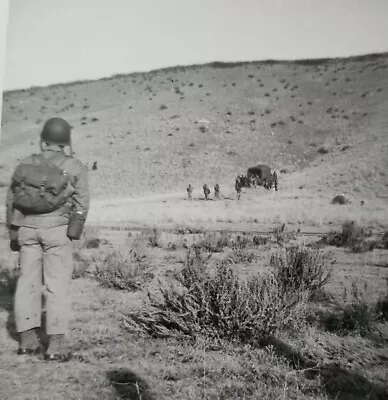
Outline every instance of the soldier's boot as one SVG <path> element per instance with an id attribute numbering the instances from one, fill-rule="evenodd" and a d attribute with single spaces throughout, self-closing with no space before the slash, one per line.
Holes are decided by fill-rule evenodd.
<path id="1" fill-rule="evenodd" d="M 40 346 L 38 338 L 36 332 L 35 328 L 33 328 L 26 331 L 21 332 L 20 335 L 20 342 L 19 347 L 17 353 L 19 355 L 24 355 L 37 354 L 40 350 Z"/>
<path id="2" fill-rule="evenodd" d="M 73 355 L 69 352 L 65 351 L 65 334 L 53 334 L 49 336 L 49 342 L 48 347 L 43 358 L 47 361 L 56 361 L 65 362 L 70 360 Z"/>

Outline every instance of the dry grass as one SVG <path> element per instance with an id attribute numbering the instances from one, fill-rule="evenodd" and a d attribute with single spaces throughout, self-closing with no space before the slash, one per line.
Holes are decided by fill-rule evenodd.
<path id="1" fill-rule="evenodd" d="M 133 260 L 132 249 L 145 256 L 157 280 L 146 282 L 134 292 L 126 290 L 134 276 L 120 277 L 128 286 L 103 287 L 89 275 L 72 281 L 73 311 L 68 345 L 76 354 L 68 364 L 58 364 L 55 369 L 36 358 L 16 359 L 13 354 L 17 346 L 14 337 L 10 305 L 13 289 L 12 279 L 2 279 L 0 319 L 9 332 L 0 338 L 2 366 L 1 373 L 5 379 L 0 390 L 2 398 L 27 399 L 33 389 L 41 399 L 80 398 L 189 399 L 244 398 L 251 400 L 259 398 L 274 399 L 292 398 L 321 400 L 347 396 L 362 398 L 371 392 L 384 397 L 385 364 L 384 332 L 388 333 L 381 311 L 384 306 L 368 294 L 371 290 L 381 301 L 387 294 L 387 287 L 380 284 L 383 276 L 388 277 L 388 269 L 380 268 L 382 275 L 365 275 L 375 271 L 373 264 L 363 265 L 364 275 L 370 286 L 366 289 L 346 275 L 347 258 L 342 249 L 337 249 L 332 281 L 324 284 L 325 295 L 316 293 L 309 302 L 304 296 L 294 296 L 294 309 L 290 298 L 284 295 L 284 287 L 268 274 L 272 269 L 290 289 L 295 281 L 283 278 L 294 271 L 299 278 L 315 264 L 319 273 L 322 257 L 314 250 L 297 250 L 292 246 L 276 245 L 274 241 L 258 246 L 253 241 L 254 235 L 230 236 L 223 251 L 215 253 L 197 245 L 190 248 L 183 267 L 178 254 L 186 249 L 153 246 L 150 242 L 151 232 L 125 239 L 127 254 L 119 250 L 119 235 L 106 237 L 114 249 L 103 247 L 83 250 L 96 258 L 114 252 L 115 263 L 104 263 L 107 267 L 122 261 L 129 265 Z M 128 332 L 128 315 L 142 316 L 143 330 L 149 322 L 158 320 L 169 309 L 174 317 L 164 330 L 152 329 L 151 336 L 165 336 L 157 339 Z M 221 261 L 237 248 L 239 252 L 248 254 L 253 250 L 267 254 L 268 265 L 263 268 L 261 258 L 250 264 L 225 264 Z M 163 299 L 170 306 L 152 313 L 147 291 L 156 303 L 159 288 L 166 289 Z M 244 279 L 242 267 L 254 268 L 257 279 Z M 187 335 L 196 332 L 192 340 L 170 337 L 179 330 Z M 335 286 L 340 282 L 348 282 L 347 297 Z M 276 261 L 269 264 L 274 251 L 273 246 L 278 246 Z M 174 236 L 177 241 L 181 240 L 181 233 Z M 201 235 L 197 235 L 197 244 L 201 244 Z M 318 272 L 316 282 L 323 282 Z M 22 378 L 25 385 L 15 385 Z M 361 256 L 351 253 L 355 261 Z M 99 237 L 104 238 L 105 234 L 100 230 Z M 255 325 L 259 331 L 250 331 Z M 354 272 L 360 274 L 353 263 Z M 262 317 L 256 318 L 260 309 Z"/>

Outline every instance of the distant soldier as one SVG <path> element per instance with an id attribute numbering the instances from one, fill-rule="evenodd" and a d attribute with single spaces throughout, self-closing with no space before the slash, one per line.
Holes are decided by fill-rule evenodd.
<path id="1" fill-rule="evenodd" d="M 250 185 L 254 187 L 255 189 L 256 187 L 256 180 L 254 176 L 252 176 L 248 179 L 250 180 Z"/>
<path id="2" fill-rule="evenodd" d="M 364 200 L 361 200 L 360 203 L 361 206 L 363 207 L 365 203 Z"/>
<path id="3" fill-rule="evenodd" d="M 97 161 L 94 161 L 92 166 L 92 170 L 97 170 Z"/>
<path id="4" fill-rule="evenodd" d="M 207 184 L 204 184 L 203 189 L 206 201 L 207 199 L 208 201 L 208 197 L 210 193 L 210 190 Z"/>
<path id="5" fill-rule="evenodd" d="M 276 191 L 278 191 L 278 180 L 276 171 L 274 171 L 272 175 L 272 179 L 274 184 L 275 190 Z"/>
<path id="6" fill-rule="evenodd" d="M 236 180 L 235 184 L 235 188 L 237 195 L 237 199 L 239 200 L 241 196 L 241 185 L 239 181 L 240 180 Z"/>
<path id="7" fill-rule="evenodd" d="M 192 196 L 193 188 L 190 183 L 188 187 L 187 186 L 188 199 L 191 200 L 192 200 Z"/>
<path id="8" fill-rule="evenodd" d="M 220 190 L 218 182 L 214 187 L 215 199 L 219 199 L 218 200 L 220 199 Z"/>

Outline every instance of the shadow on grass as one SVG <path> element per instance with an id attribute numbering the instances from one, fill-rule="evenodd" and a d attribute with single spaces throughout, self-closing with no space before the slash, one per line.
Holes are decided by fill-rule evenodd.
<path id="1" fill-rule="evenodd" d="M 147 383 L 143 379 L 139 377 L 133 372 L 127 369 L 121 369 L 117 370 L 112 370 L 108 371 L 107 376 L 111 384 L 114 388 L 119 396 L 124 400 L 156 400 L 155 396 L 151 392 Z"/>
<path id="2" fill-rule="evenodd" d="M 336 363 L 329 363 L 320 365 L 312 359 L 307 358 L 303 356 L 287 344 L 276 338 L 272 337 L 259 344 L 262 346 L 272 345 L 276 354 L 288 360 L 293 368 L 299 370 L 307 369 L 304 373 L 307 379 L 313 379 L 319 376 L 322 387 L 331 398 L 339 400 L 361 400 L 365 399 L 376 400 L 388 400 L 388 386 L 384 386 L 370 381 L 362 375 L 340 366 Z"/>

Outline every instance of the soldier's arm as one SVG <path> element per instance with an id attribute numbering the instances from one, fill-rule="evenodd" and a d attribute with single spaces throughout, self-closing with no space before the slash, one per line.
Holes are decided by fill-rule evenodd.
<path id="1" fill-rule="evenodd" d="M 11 181 L 8 187 L 6 199 L 6 225 L 9 229 L 10 228 L 13 215 L 14 205 L 14 195 L 13 191 L 12 178 Z"/>
<path id="2" fill-rule="evenodd" d="M 75 203 L 75 207 L 77 212 L 82 212 L 86 220 L 89 211 L 90 203 L 89 185 L 87 171 L 86 167 L 81 166 L 80 171 L 77 176 L 75 184 L 75 192 L 73 198 Z"/>

